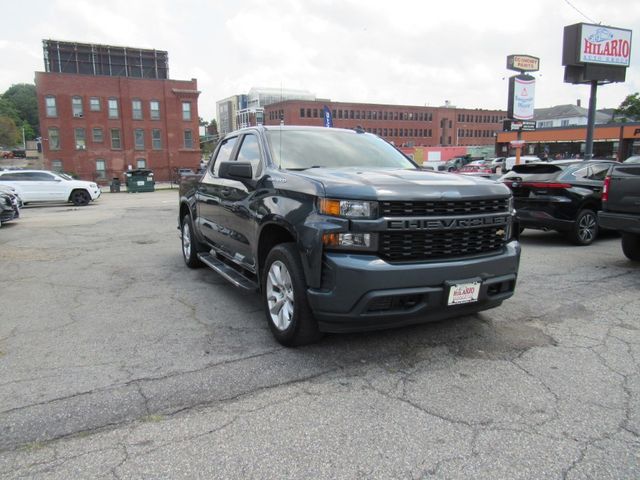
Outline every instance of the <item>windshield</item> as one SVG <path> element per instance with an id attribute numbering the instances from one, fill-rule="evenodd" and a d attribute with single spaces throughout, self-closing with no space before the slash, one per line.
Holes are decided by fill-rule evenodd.
<path id="1" fill-rule="evenodd" d="M 64 173 L 57 173 L 58 176 L 66 180 L 72 180 L 74 179 L 70 176 Z"/>
<path id="2" fill-rule="evenodd" d="M 270 146 L 271 155 L 275 165 L 285 169 L 298 170 L 323 167 L 331 168 L 342 167 L 363 167 L 409 169 L 417 169 L 415 165 L 391 145 L 376 136 L 369 134 L 361 134 L 349 131 L 327 129 L 309 130 L 284 130 L 267 130 L 267 136 Z"/>

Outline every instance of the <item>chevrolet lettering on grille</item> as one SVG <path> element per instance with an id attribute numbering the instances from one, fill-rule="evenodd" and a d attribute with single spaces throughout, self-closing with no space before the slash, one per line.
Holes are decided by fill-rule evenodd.
<path id="1" fill-rule="evenodd" d="M 496 225 L 507 225 L 509 220 L 509 215 L 502 215 L 500 216 L 493 216 L 469 218 L 417 219 L 387 220 L 387 230 L 451 230 L 464 229 L 476 227 Z"/>

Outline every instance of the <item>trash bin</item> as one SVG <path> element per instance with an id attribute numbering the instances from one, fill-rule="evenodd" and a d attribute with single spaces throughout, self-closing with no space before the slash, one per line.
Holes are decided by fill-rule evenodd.
<path id="1" fill-rule="evenodd" d="M 155 189 L 154 173 L 150 170 L 144 169 L 138 169 L 125 172 L 126 183 L 128 192 L 132 193 L 145 192 L 153 192 Z"/>
<path id="2" fill-rule="evenodd" d="M 120 192 L 121 184 L 120 180 L 116 177 L 114 177 L 111 182 L 110 187 L 110 192 L 112 193 L 116 193 Z"/>

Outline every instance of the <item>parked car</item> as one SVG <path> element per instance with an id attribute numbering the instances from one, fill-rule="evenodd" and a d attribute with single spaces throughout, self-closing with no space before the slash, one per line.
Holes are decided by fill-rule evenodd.
<path id="1" fill-rule="evenodd" d="M 497 173 L 497 169 L 500 168 L 504 168 L 505 157 L 496 157 L 498 158 L 489 159 L 489 160 L 491 167 L 493 173 Z"/>
<path id="2" fill-rule="evenodd" d="M 535 163 L 543 162 L 540 158 L 536 156 L 532 156 L 522 155 L 520 158 L 520 164 Z M 507 157 L 504 162 L 503 167 L 503 173 L 505 173 L 513 168 L 516 162 L 516 156 L 512 157 Z"/>
<path id="3" fill-rule="evenodd" d="M 521 229 L 528 228 L 559 231 L 565 233 L 570 240 L 577 245 L 590 245 L 598 234 L 598 224 L 597 213 L 601 208 L 601 194 L 608 169 L 617 162 L 597 160 L 567 160 L 550 162 L 515 165 L 511 171 L 499 179 L 511 189 L 514 196 L 517 220 Z"/>
<path id="4" fill-rule="evenodd" d="M 0 226 L 5 223 L 13 220 L 19 217 L 20 213 L 18 198 L 13 194 L 6 191 L 0 191 Z"/>
<path id="5" fill-rule="evenodd" d="M 626 159 L 623 163 L 626 164 L 636 164 L 640 163 L 640 155 L 635 155 L 637 156 L 632 156 Z"/>
<path id="6" fill-rule="evenodd" d="M 598 215 L 600 225 L 609 229 L 619 231 L 622 235 L 622 251 L 631 260 L 640 261 L 640 161 L 636 163 L 626 162 L 612 166 L 605 179 L 602 196 L 602 209 Z"/>
<path id="7" fill-rule="evenodd" d="M 489 177 L 494 173 L 489 162 L 482 160 L 478 161 L 474 161 L 464 166 L 457 171 L 457 173 L 467 175 L 471 175 L 485 177 Z"/>
<path id="8" fill-rule="evenodd" d="M 14 187 L 12 187 L 9 185 L 4 185 L 0 182 L 0 193 L 11 193 L 9 194 L 15 195 L 18 201 L 18 205 L 21 209 L 23 205 L 23 203 L 17 191 Z"/>
<path id="9" fill-rule="evenodd" d="M 424 170 L 441 171 L 445 171 L 446 169 L 446 162 L 439 160 L 434 160 L 430 161 L 426 161 L 422 163 L 422 167 Z"/>
<path id="10" fill-rule="evenodd" d="M 451 172 L 456 171 L 474 160 L 472 157 L 465 156 L 463 157 L 456 157 L 447 161 L 445 164 L 444 170 Z"/>
<path id="11" fill-rule="evenodd" d="M 101 195 L 101 191 L 96 183 L 87 181 L 77 180 L 63 173 L 40 170 L 10 170 L 0 172 L 0 185 L 9 185 L 15 189 L 24 204 L 32 202 L 71 202 L 75 205 L 80 206 L 87 205 L 90 201 L 95 200 Z"/>

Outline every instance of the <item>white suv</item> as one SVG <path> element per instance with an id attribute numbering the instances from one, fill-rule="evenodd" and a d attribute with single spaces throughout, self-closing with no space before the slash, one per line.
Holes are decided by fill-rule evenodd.
<path id="1" fill-rule="evenodd" d="M 75 180 L 66 174 L 40 170 L 10 170 L 8 171 L 0 171 L 0 185 L 8 185 L 14 188 L 24 204 L 31 202 L 73 202 L 74 205 L 81 206 L 87 205 L 90 201 L 96 200 L 102 192 L 96 183 L 87 181 Z"/>

